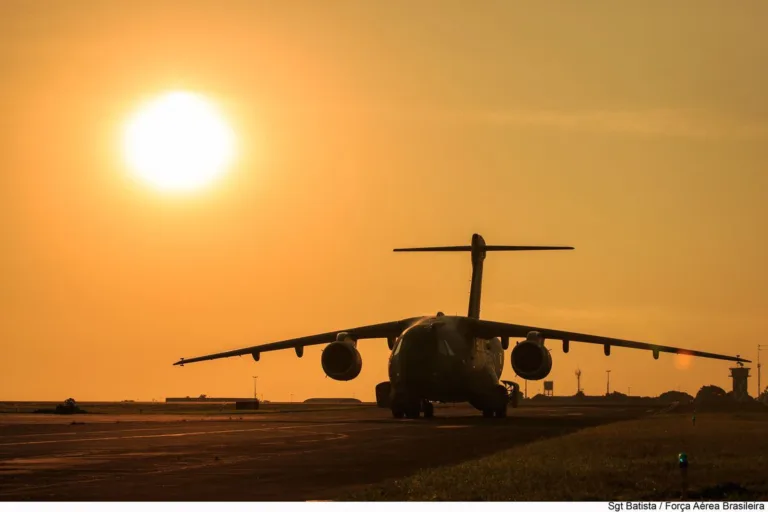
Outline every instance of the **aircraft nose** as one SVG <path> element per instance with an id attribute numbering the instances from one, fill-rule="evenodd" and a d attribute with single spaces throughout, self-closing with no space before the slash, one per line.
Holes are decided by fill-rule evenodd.
<path id="1" fill-rule="evenodd" d="M 418 385 L 429 378 L 432 367 L 435 361 L 435 356 L 437 339 L 436 334 L 432 328 L 428 326 L 424 328 L 415 329 L 409 332 L 403 337 L 402 358 L 403 371 L 406 382 L 410 385 Z"/>

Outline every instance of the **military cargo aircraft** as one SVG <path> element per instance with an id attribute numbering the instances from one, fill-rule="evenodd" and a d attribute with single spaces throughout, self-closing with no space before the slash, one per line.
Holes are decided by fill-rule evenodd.
<path id="1" fill-rule="evenodd" d="M 472 270 L 468 316 L 449 316 L 439 312 L 433 316 L 421 316 L 383 323 L 339 330 L 181 360 L 173 364 L 177 365 L 250 354 L 258 362 L 263 352 L 293 348 L 299 358 L 303 356 L 304 346 L 327 344 L 321 355 L 321 365 L 326 374 L 334 380 L 347 381 L 356 378 L 362 369 L 362 360 L 356 344 L 363 339 L 386 339 L 391 353 L 389 360 L 389 381 L 381 383 L 375 388 L 378 406 L 389 408 L 395 418 L 431 417 L 434 413 L 433 402 L 468 402 L 486 417 L 506 417 L 509 402 L 508 389 L 500 381 L 504 363 L 504 351 L 510 347 L 510 338 L 523 338 L 512 347 L 510 359 L 512 368 L 519 377 L 528 380 L 545 379 L 552 369 L 552 358 L 544 340 L 560 340 L 564 352 L 568 353 L 570 341 L 602 345 L 606 356 L 610 355 L 612 346 L 649 350 L 656 360 L 664 352 L 748 363 L 745 359 L 700 351 L 559 330 L 489 321 L 480 319 L 480 304 L 484 258 L 489 251 L 569 250 L 573 247 L 487 245 L 481 235 L 473 234 L 470 246 L 429 247 L 394 249 L 395 252 L 422 252 L 465 251 L 471 254 Z"/>

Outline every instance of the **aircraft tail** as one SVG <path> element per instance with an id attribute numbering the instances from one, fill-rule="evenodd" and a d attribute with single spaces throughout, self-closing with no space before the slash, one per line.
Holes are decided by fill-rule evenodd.
<path id="1" fill-rule="evenodd" d="M 468 312 L 468 317 L 473 318 L 479 318 L 482 283 L 483 262 L 488 251 L 525 251 L 548 250 L 571 250 L 575 248 L 567 246 L 527 246 L 487 245 L 482 237 L 478 234 L 473 234 L 471 245 L 463 246 L 424 247 L 410 248 L 397 248 L 393 250 L 396 252 L 471 252 L 472 268 L 473 266 Z"/>

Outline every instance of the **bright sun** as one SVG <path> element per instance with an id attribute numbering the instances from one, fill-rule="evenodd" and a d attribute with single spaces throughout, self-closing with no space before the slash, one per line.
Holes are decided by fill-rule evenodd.
<path id="1" fill-rule="evenodd" d="M 125 130 L 124 145 L 125 156 L 128 164 L 141 178 L 160 190 L 169 191 L 188 191 L 201 188 L 225 172 L 233 160 L 235 151 L 235 135 L 215 107 L 201 95 L 185 92 L 170 92 L 143 106 L 129 121 Z"/>

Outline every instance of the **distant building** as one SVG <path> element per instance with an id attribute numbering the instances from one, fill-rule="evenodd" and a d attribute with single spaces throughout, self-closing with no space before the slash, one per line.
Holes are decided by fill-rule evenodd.
<path id="1" fill-rule="evenodd" d="M 240 401 L 235 402 L 235 410 L 258 410 L 260 404 L 257 399 L 252 399 L 248 400 Z"/>
<path id="2" fill-rule="evenodd" d="M 304 401 L 304 403 L 311 404 L 362 404 L 361 400 L 354 398 L 309 398 Z"/>
<path id="3" fill-rule="evenodd" d="M 221 398 L 204 396 L 202 397 L 173 397 L 165 399 L 166 403 L 180 402 L 193 403 L 234 403 L 239 402 L 254 401 L 254 398 Z"/>
<path id="4" fill-rule="evenodd" d="M 751 399 L 748 393 L 748 381 L 750 368 L 740 366 L 738 367 L 730 368 L 733 387 L 732 396 L 735 401 L 747 401 Z"/>

